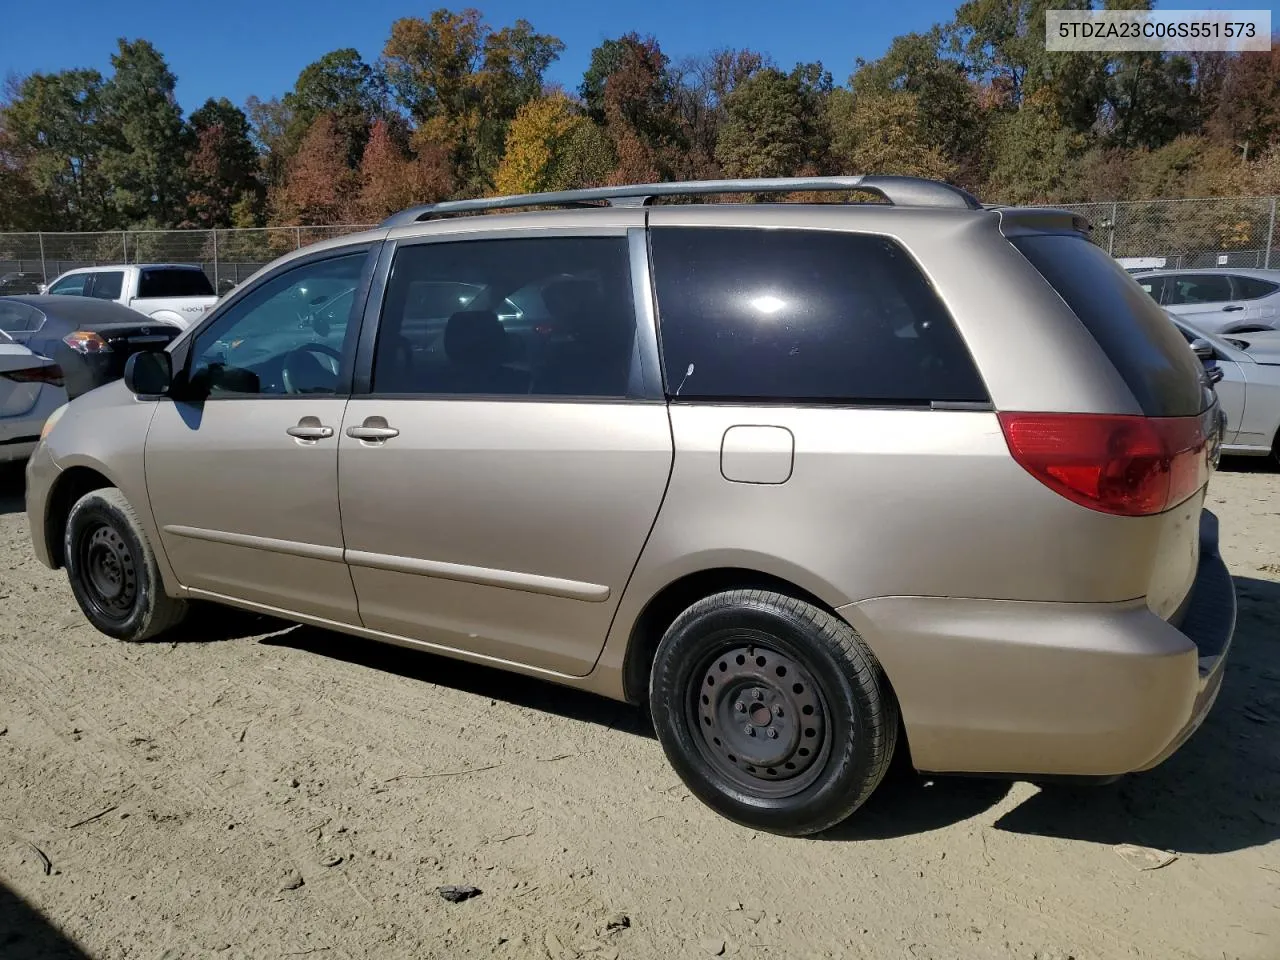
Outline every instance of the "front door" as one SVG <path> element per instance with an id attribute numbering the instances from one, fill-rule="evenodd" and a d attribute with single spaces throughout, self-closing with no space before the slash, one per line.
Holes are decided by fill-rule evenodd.
<path id="1" fill-rule="evenodd" d="M 595 220 L 590 233 L 532 237 L 513 231 L 498 239 L 402 243 L 392 261 L 372 363 L 371 390 L 348 403 L 339 445 L 339 475 L 346 554 L 366 628 L 444 648 L 575 676 L 589 673 L 603 645 L 614 611 L 659 509 L 672 463 L 669 416 L 656 379 L 655 348 L 642 276 L 633 286 L 632 253 L 644 275 L 641 212 L 614 211 L 607 226 Z M 449 299 L 436 295 L 442 290 L 462 291 Z"/>
<path id="2" fill-rule="evenodd" d="M 186 368 L 193 400 L 160 402 L 146 442 L 145 471 L 151 505 L 166 553 L 180 582 L 195 591 L 340 623 L 358 624 L 355 595 L 344 560 L 337 483 L 338 438 L 347 401 L 355 325 L 348 323 L 369 249 L 347 248 L 284 269 L 259 281 L 221 311 L 190 343 Z"/>

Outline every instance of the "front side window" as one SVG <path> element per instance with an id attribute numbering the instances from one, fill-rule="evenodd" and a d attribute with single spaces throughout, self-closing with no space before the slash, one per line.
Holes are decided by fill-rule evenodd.
<path id="1" fill-rule="evenodd" d="M 197 336 L 193 344 L 190 379 L 213 395 L 243 395 L 331 394 L 336 391 L 341 362 L 348 333 L 356 328 L 349 322 L 366 255 L 363 251 L 304 264 L 267 279 L 236 302 Z"/>
<path id="2" fill-rule="evenodd" d="M 1164 304 L 1173 306 L 1223 302 L 1231 300 L 1231 285 L 1228 277 L 1220 275 L 1207 275 L 1188 274 L 1170 277 L 1166 286 Z"/>
<path id="3" fill-rule="evenodd" d="M 1268 296 L 1276 292 L 1280 287 L 1275 283 L 1253 277 L 1233 276 L 1231 280 L 1235 293 L 1235 299 L 1247 300 L 1258 299 Z"/>
<path id="4" fill-rule="evenodd" d="M 626 397 L 636 331 L 627 242 L 624 237 L 564 237 L 451 241 L 405 246 L 397 253 L 387 285 L 374 360 L 372 391 L 377 394 L 409 394 L 577 397 Z"/>
<path id="5" fill-rule="evenodd" d="M 92 275 L 88 274 L 74 274 L 58 281 L 50 288 L 49 293 L 58 295 L 83 296 L 85 292 L 85 288 Z"/>
<path id="6" fill-rule="evenodd" d="M 93 274 L 92 283 L 87 287 L 85 295 L 94 298 L 108 300 L 118 300 L 122 291 L 124 273 L 119 271 L 107 271 Z"/>
<path id="7" fill-rule="evenodd" d="M 919 269 L 895 241 L 876 235 L 811 231 L 657 226 L 650 232 L 667 394 L 681 399 L 819 402 L 926 406 L 932 401 L 983 402 L 988 396 L 952 321 Z"/>

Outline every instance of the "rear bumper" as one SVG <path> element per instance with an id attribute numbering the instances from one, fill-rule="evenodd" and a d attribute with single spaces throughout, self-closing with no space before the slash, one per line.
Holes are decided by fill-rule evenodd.
<path id="1" fill-rule="evenodd" d="M 1200 567 L 1178 627 L 1152 613 L 1143 600 L 1110 604 L 1021 602 L 949 598 L 884 597 L 847 605 L 838 610 L 864 637 L 879 658 L 899 700 L 915 767 L 934 772 L 1103 777 L 1151 768 L 1169 756 L 1194 732 L 1210 709 L 1218 692 L 1235 622 L 1236 605 L 1233 584 L 1218 551 L 1216 517 L 1202 513 Z"/>

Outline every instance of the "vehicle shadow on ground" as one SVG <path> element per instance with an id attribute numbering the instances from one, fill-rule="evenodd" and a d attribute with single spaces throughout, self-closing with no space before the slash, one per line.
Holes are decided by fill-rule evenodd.
<path id="1" fill-rule="evenodd" d="M 1278 474 L 1277 469 L 1272 459 L 1264 456 L 1223 456 L 1218 467 L 1219 472 L 1232 473 L 1249 473 Z"/>
<path id="2" fill-rule="evenodd" d="M 1046 788 L 997 820 L 994 827 L 1006 831 L 1111 844 L 1128 843 L 1188 853 L 1223 853 L 1280 840 L 1280 583 L 1244 577 L 1235 577 L 1240 615 L 1221 693 L 1205 724 L 1179 752 L 1154 770 L 1130 776 L 1104 788 Z"/>
<path id="3" fill-rule="evenodd" d="M 19 513 L 25 512 L 25 476 L 23 464 L 17 464 L 5 463 L 0 465 L 0 515 Z"/>
<path id="4" fill-rule="evenodd" d="M 534 678 L 416 650 L 382 643 L 352 644 L 342 635 L 310 627 L 300 627 L 263 639 L 264 643 L 288 647 L 420 681 L 439 685 L 520 706 L 598 725 L 637 736 L 655 737 L 647 712 L 638 707 Z"/>
<path id="5" fill-rule="evenodd" d="M 89 956 L 30 905 L 0 882 L 0 956 L 8 960 L 89 960 Z"/>

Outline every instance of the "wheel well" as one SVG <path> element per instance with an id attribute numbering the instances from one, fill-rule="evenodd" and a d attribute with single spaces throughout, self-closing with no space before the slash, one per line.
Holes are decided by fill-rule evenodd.
<path id="1" fill-rule="evenodd" d="M 805 601 L 834 614 L 832 607 L 807 591 L 784 579 L 744 568 L 716 568 L 687 575 L 670 583 L 651 599 L 637 619 L 632 629 L 623 669 L 624 694 L 630 702 L 643 704 L 647 700 L 649 679 L 656 650 L 668 627 L 688 607 L 707 596 L 733 589 L 763 589 Z"/>
<path id="2" fill-rule="evenodd" d="M 88 467 L 71 467 L 59 476 L 49 497 L 45 521 L 45 535 L 51 559 L 56 570 L 64 564 L 63 547 L 64 535 L 67 519 L 72 506 L 83 496 L 91 491 L 113 486 L 112 482 L 100 473 Z"/>

